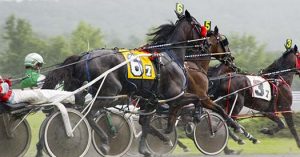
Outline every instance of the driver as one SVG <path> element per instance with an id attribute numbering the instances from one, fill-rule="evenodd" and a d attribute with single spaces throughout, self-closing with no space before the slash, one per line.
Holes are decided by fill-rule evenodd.
<path id="1" fill-rule="evenodd" d="M 3 102 L 9 105 L 25 102 L 31 104 L 37 104 L 50 103 L 62 97 L 69 95 L 72 92 L 58 90 L 44 89 L 40 89 L 46 76 L 40 74 L 40 70 L 44 62 L 42 56 L 37 53 L 29 53 L 25 58 L 24 63 L 26 71 L 26 78 L 21 81 L 21 86 L 22 90 L 20 89 L 12 89 L 12 82 L 8 79 L 3 79 L 0 75 L 0 102 Z M 86 93 L 84 92 L 80 92 L 67 98 L 60 103 L 76 104 L 79 105 L 84 105 L 85 101 L 84 95 L 85 97 Z"/>
<path id="2" fill-rule="evenodd" d="M 12 84 L 10 80 L 8 79 L 3 79 L 0 75 L 0 102 L 3 102 L 8 104 L 11 105 L 24 102 L 27 103 L 35 105 L 36 104 L 50 103 L 62 97 L 69 95 L 72 92 L 55 90 L 45 89 L 27 89 L 23 90 L 19 89 L 13 89 L 11 88 Z M 75 96 L 76 98 L 76 102 L 80 102 L 81 103 L 77 105 L 83 105 L 85 101 L 81 102 L 83 101 L 77 98 L 77 97 L 81 98 L 82 96 L 80 92 L 78 94 L 74 95 L 71 96 L 62 101 L 61 103 L 75 104 Z"/>
<path id="3" fill-rule="evenodd" d="M 26 78 L 21 81 L 21 87 L 22 89 L 26 88 L 41 87 L 45 78 L 45 76 L 41 74 L 40 75 L 40 70 L 44 63 L 44 59 L 43 58 L 40 54 L 36 53 L 29 53 L 25 58 L 24 62 L 25 68 L 25 72 Z"/>

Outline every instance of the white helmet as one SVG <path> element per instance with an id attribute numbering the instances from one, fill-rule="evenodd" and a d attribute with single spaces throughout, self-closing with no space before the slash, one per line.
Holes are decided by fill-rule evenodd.
<path id="1" fill-rule="evenodd" d="M 37 65 L 38 64 L 44 64 L 44 61 L 42 56 L 37 53 L 32 53 L 28 54 L 25 58 L 24 63 L 25 66 L 29 66 L 33 67 Z"/>

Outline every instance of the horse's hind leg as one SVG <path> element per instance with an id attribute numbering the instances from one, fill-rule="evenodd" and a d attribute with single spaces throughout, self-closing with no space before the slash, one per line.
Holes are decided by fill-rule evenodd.
<path id="1" fill-rule="evenodd" d="M 244 136 L 251 141 L 252 141 L 253 144 L 259 144 L 260 142 L 260 141 L 256 139 L 253 135 L 247 132 L 246 132 L 244 128 L 242 128 Z"/>
<path id="2" fill-rule="evenodd" d="M 168 105 L 170 106 L 169 111 L 168 122 L 167 127 L 165 131 L 166 134 L 168 134 L 172 132 L 174 128 L 176 120 L 177 120 L 177 114 L 178 112 L 182 107 L 191 103 L 195 104 L 199 104 L 199 99 L 196 95 L 192 94 L 186 93 L 178 99 L 177 99 Z"/>
<path id="3" fill-rule="evenodd" d="M 234 132 L 230 129 L 228 129 L 229 133 L 229 136 L 236 142 L 240 145 L 246 144 L 245 143 L 240 137 L 233 133 Z"/>
<path id="4" fill-rule="evenodd" d="M 148 132 L 149 132 L 150 122 L 152 116 L 146 115 L 140 115 L 140 117 L 139 122 L 142 127 L 142 134 L 140 139 L 139 148 L 139 153 L 143 154 L 145 156 L 151 156 L 151 154 L 149 150 L 147 149 L 146 144 L 146 140 Z M 147 110 L 146 111 L 147 113 Z"/>
<path id="5" fill-rule="evenodd" d="M 151 125 L 149 125 L 149 133 L 153 135 L 158 137 L 159 139 L 170 145 L 172 145 L 172 143 L 169 138 L 162 134 L 161 132 Z"/>
<path id="6" fill-rule="evenodd" d="M 184 152 L 189 152 L 190 151 L 188 147 L 179 140 L 178 139 L 177 143 L 179 147 L 183 149 Z"/>
<path id="7" fill-rule="evenodd" d="M 38 143 L 36 144 L 37 152 L 36 157 L 42 157 L 43 155 L 44 141 L 44 132 L 43 132 L 41 137 L 39 139 Z"/>
<path id="8" fill-rule="evenodd" d="M 291 133 L 294 137 L 296 141 L 298 148 L 300 148 L 300 140 L 296 130 L 294 126 L 294 122 L 292 113 L 290 112 L 285 112 L 287 113 L 282 113 L 289 128 Z"/>
<path id="9" fill-rule="evenodd" d="M 228 125 L 229 126 L 230 126 L 235 129 L 236 133 L 237 132 L 243 133 L 241 126 L 235 121 L 230 117 L 229 116 L 224 110 L 224 109 L 215 103 L 206 95 L 206 98 L 202 100 L 201 101 L 201 105 L 203 105 L 203 107 L 211 110 L 221 115 L 226 121 Z"/>
<path id="10" fill-rule="evenodd" d="M 100 138 L 102 142 L 101 146 L 99 148 L 102 152 L 102 153 L 106 155 L 109 151 L 108 140 L 108 135 L 105 133 L 106 132 L 101 129 L 103 128 L 100 128 L 97 124 L 94 119 L 94 117 L 90 112 L 86 117 L 91 127 L 97 134 Z"/>
<path id="11" fill-rule="evenodd" d="M 284 124 L 278 116 L 273 113 L 268 113 L 264 114 L 264 115 L 273 121 L 277 123 L 277 127 L 271 128 L 264 128 L 260 130 L 260 132 L 265 134 L 272 135 L 276 133 L 280 130 L 284 128 L 285 126 Z"/>

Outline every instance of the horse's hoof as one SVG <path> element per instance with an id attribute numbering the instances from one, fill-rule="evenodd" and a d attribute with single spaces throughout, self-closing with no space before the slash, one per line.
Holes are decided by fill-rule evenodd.
<path id="1" fill-rule="evenodd" d="M 192 151 L 188 148 L 183 148 L 183 151 L 185 152 L 189 152 Z"/>
<path id="2" fill-rule="evenodd" d="M 144 157 L 151 157 L 153 155 L 147 150 L 139 150 L 139 153 L 144 155 Z"/>
<path id="3" fill-rule="evenodd" d="M 254 144 L 260 144 L 262 142 L 260 141 L 256 139 L 255 139 L 251 142 Z"/>
<path id="4" fill-rule="evenodd" d="M 43 157 L 43 153 L 41 152 L 40 154 L 39 151 L 36 155 L 36 157 Z"/>
<path id="5" fill-rule="evenodd" d="M 240 152 L 244 151 L 242 149 L 237 151 L 229 149 L 230 150 L 226 150 L 226 152 L 224 149 L 224 154 L 227 155 L 238 155 L 242 153 Z"/>
<path id="6" fill-rule="evenodd" d="M 144 155 L 146 157 L 151 157 L 152 155 L 150 151 L 146 148 L 145 143 L 141 143 L 140 141 L 139 150 L 138 148 L 139 153 Z"/>
<path id="7" fill-rule="evenodd" d="M 144 154 L 144 157 L 152 157 L 152 154 Z"/>
<path id="8" fill-rule="evenodd" d="M 247 143 L 243 140 L 239 140 L 238 143 L 239 145 L 243 145 Z"/>
<path id="9" fill-rule="evenodd" d="M 169 141 L 164 142 L 164 144 L 169 146 L 172 147 L 174 146 L 172 141 L 171 140 L 167 140 Z"/>
<path id="10" fill-rule="evenodd" d="M 270 129 L 266 128 L 262 128 L 260 131 L 261 133 L 269 135 L 273 135 L 273 134 Z"/>
<path id="11" fill-rule="evenodd" d="M 104 144 L 102 144 L 102 146 L 101 144 L 99 148 L 101 152 L 105 155 L 107 155 L 110 149 L 110 147 L 108 145 Z"/>

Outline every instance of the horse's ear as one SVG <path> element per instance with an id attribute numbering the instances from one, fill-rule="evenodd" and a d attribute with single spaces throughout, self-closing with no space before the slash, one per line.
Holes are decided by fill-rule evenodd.
<path id="1" fill-rule="evenodd" d="M 185 11 L 185 17 L 188 19 L 192 19 L 190 14 L 186 9 Z"/>
<path id="2" fill-rule="evenodd" d="M 217 26 L 215 26 L 214 29 L 214 34 L 219 34 L 219 30 Z"/>
<path id="3" fill-rule="evenodd" d="M 296 44 L 295 44 L 294 48 L 294 52 L 297 53 L 298 52 L 298 48 Z"/>

